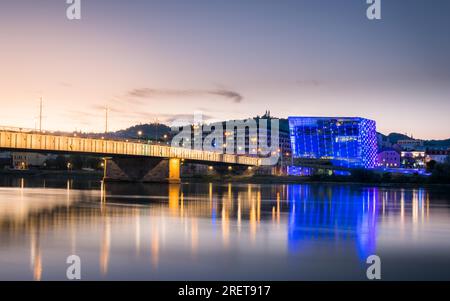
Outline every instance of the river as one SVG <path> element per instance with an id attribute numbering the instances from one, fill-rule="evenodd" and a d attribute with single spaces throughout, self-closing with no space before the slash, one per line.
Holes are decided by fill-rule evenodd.
<path id="1" fill-rule="evenodd" d="M 77 180 L 66 181 L 1 177 L 0 182 L 0 280 L 66 280 L 67 257 L 74 254 L 80 258 L 82 280 L 366 280 L 367 258 L 371 255 L 378 255 L 381 261 L 381 274 L 383 280 L 450 280 L 450 194 L 448 187 L 424 188 L 386 188 L 361 185 L 339 184 L 297 184 L 184 183 L 180 185 L 109 183 Z"/>

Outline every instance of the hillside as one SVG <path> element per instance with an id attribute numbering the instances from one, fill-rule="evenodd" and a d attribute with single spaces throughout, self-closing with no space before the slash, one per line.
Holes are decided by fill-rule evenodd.
<path id="1" fill-rule="evenodd" d="M 424 145 L 425 147 L 434 148 L 445 149 L 450 148 L 450 139 L 446 139 L 444 140 L 422 140 L 424 141 Z M 382 136 L 384 141 L 388 141 L 393 144 L 395 144 L 400 140 L 405 140 L 412 139 L 406 135 L 398 133 L 391 133 L 387 135 L 381 134 L 383 133 L 377 133 Z"/>

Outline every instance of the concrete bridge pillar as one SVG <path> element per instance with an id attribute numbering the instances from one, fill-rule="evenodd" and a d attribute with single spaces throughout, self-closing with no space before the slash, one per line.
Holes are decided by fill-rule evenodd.
<path id="1" fill-rule="evenodd" d="M 180 183 L 180 160 L 175 158 L 168 159 L 162 158 L 148 158 L 144 157 L 130 158 L 118 158 L 105 159 L 105 167 L 104 180 L 109 181 L 145 182 L 176 183 Z"/>

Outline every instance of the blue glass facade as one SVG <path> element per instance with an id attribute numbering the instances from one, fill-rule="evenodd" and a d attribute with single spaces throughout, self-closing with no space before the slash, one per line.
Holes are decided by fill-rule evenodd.
<path id="1" fill-rule="evenodd" d="M 372 168 L 376 167 L 377 153 L 377 142 L 376 125 L 375 121 L 367 119 L 355 117 L 289 117 L 290 132 L 292 151 L 294 158 L 317 159 L 321 159 L 330 160 L 335 166 L 349 167 Z"/>

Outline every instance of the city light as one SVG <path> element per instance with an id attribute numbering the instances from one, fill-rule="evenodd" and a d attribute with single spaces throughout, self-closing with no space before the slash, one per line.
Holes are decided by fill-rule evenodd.
<path id="1" fill-rule="evenodd" d="M 363 118 L 293 117 L 289 117 L 289 122 L 293 157 L 297 158 L 330 160 L 335 166 L 373 168 L 377 166 L 377 148 L 376 125 L 374 121 Z"/>

